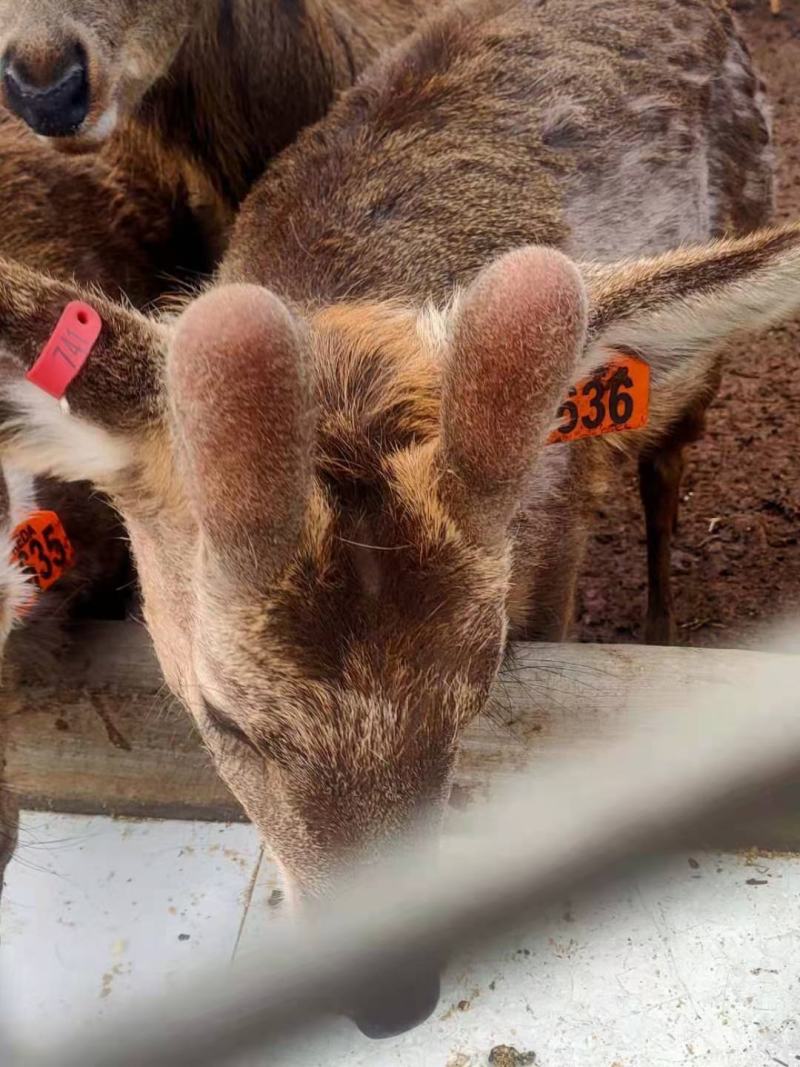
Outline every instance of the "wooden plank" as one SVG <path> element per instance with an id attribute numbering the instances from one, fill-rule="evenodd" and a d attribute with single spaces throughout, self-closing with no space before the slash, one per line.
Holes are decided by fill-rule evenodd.
<path id="1" fill-rule="evenodd" d="M 168 696 L 146 632 L 135 624 L 105 623 L 85 627 L 57 666 L 57 686 L 19 663 L 23 683 L 5 696 L 6 783 L 25 808 L 115 815 L 233 820 L 242 817 L 238 805 L 217 777 L 188 717 Z M 498 782 L 520 769 L 576 754 L 629 734 L 634 728 L 656 728 L 662 717 L 681 709 L 683 692 L 701 683 L 721 683 L 733 692 L 752 676 L 752 671 L 772 654 L 724 650 L 646 648 L 641 646 L 517 645 L 493 697 L 490 713 L 471 726 L 465 736 L 453 797 L 455 810 L 491 793 Z M 736 842 L 775 848 L 800 848 L 800 817 L 768 811 L 748 826 L 737 827 Z"/>
<path id="2" fill-rule="evenodd" d="M 190 719 L 167 693 L 146 630 L 134 624 L 110 623 L 85 627 L 56 664 L 57 684 L 49 684 L 25 663 L 16 663 L 13 643 L 8 655 L 23 679 L 6 694 L 4 711 L 6 727 L 6 786 L 15 793 L 21 807 L 75 813 L 233 821 L 244 819 L 240 807 L 216 773 Z"/>

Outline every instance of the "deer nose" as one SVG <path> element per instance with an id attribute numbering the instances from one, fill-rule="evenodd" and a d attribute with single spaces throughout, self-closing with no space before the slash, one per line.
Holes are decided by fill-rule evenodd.
<path id="1" fill-rule="evenodd" d="M 12 45 L 2 59 L 3 84 L 7 107 L 38 134 L 49 137 L 63 137 L 75 134 L 88 114 L 90 101 L 88 68 L 85 50 L 76 41 L 51 58 L 36 73 L 32 64 L 27 64 Z"/>
<path id="2" fill-rule="evenodd" d="M 410 971 L 394 970 L 385 979 L 372 983 L 369 989 L 362 990 L 356 1000 L 357 1008 L 346 1013 L 366 1037 L 373 1039 L 385 1039 L 399 1035 L 425 1022 L 435 1010 L 440 998 L 440 979 L 437 971 Z"/>

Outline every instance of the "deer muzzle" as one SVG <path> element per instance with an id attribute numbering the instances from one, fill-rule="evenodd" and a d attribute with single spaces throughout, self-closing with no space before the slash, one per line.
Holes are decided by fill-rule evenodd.
<path id="1" fill-rule="evenodd" d="M 47 137 L 66 137 L 75 135 L 83 124 L 89 112 L 90 102 L 89 70 L 86 52 L 82 44 L 76 40 L 27 52 L 20 45 L 10 44 L 2 59 L 3 92 L 8 109 L 21 119 L 37 134 Z"/>
<path id="2" fill-rule="evenodd" d="M 424 1023 L 436 1009 L 440 996 L 440 979 L 438 969 L 425 965 L 415 968 L 393 968 L 384 976 L 358 991 L 351 1004 L 342 1010 L 348 1016 L 365 1036 L 372 1039 L 386 1039 L 397 1036 Z"/>

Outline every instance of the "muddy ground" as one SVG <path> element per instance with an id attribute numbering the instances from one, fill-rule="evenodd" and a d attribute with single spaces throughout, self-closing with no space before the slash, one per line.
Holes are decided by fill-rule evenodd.
<path id="1" fill-rule="evenodd" d="M 800 608 L 800 324 L 799 320 L 731 350 L 720 395 L 710 411 L 706 439 L 690 448 L 680 522 L 673 558 L 673 578 L 681 644 L 738 647 L 750 645 L 760 622 Z M 645 543 L 636 477 L 632 469 L 608 500 L 594 530 L 580 592 L 577 637 L 589 641 L 641 641 L 646 584 Z M 767 84 L 773 112 L 778 169 L 778 218 L 800 220 L 800 0 L 784 0 L 782 17 L 771 17 L 767 0 L 758 0 L 740 15 L 756 62 Z"/>

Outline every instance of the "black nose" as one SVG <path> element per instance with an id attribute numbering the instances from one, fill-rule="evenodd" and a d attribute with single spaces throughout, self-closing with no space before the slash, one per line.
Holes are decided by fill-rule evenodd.
<path id="1" fill-rule="evenodd" d="M 74 44 L 60 54 L 54 63 L 49 63 L 47 75 L 37 78 L 12 47 L 6 54 L 2 62 L 4 92 L 8 108 L 25 122 L 37 134 L 50 137 L 62 137 L 74 134 L 87 116 L 89 108 L 89 84 L 86 54 L 80 45 Z"/>
<path id="2" fill-rule="evenodd" d="M 425 1022 L 435 1010 L 440 998 L 440 980 L 437 972 L 405 972 L 396 970 L 384 978 L 371 984 L 370 988 L 362 990 L 357 999 L 357 1009 L 346 1012 L 364 1035 L 372 1039 L 383 1039 L 397 1036 Z"/>

